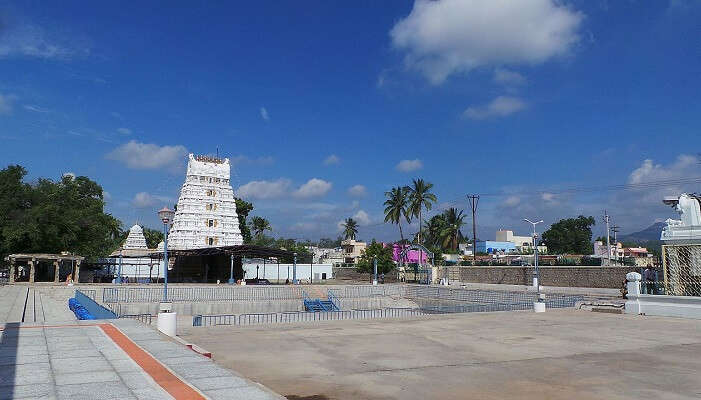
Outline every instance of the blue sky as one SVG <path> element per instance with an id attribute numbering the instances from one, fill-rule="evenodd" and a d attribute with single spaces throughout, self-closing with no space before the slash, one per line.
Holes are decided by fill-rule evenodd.
<path id="1" fill-rule="evenodd" d="M 598 217 L 607 209 L 624 233 L 637 230 L 674 214 L 660 202 L 663 195 L 699 190 L 696 185 L 662 185 L 636 190 L 600 190 L 604 186 L 701 177 L 697 144 L 700 136 L 701 4 L 695 1 L 443 1 L 437 2 L 288 2 L 258 2 L 194 5 L 189 3 L 101 4 L 90 8 L 79 2 L 0 1 L 0 164 L 24 164 L 33 179 L 40 176 L 55 178 L 66 172 L 93 177 L 108 191 L 108 209 L 128 226 L 136 221 L 156 227 L 155 210 L 177 199 L 187 153 L 219 153 L 235 160 L 231 178 L 237 192 L 255 204 L 254 214 L 269 218 L 278 236 L 315 239 L 337 235 L 340 220 L 352 215 L 361 222 L 360 238 L 395 239 L 397 228 L 382 224 L 383 191 L 419 176 L 433 183 L 440 202 L 433 210 L 454 206 L 467 210 L 465 193 L 483 193 L 477 221 L 488 240 L 498 226 L 528 232 L 522 218 L 543 218 L 548 223 L 582 213 Z M 568 192 L 570 188 L 594 188 Z"/>

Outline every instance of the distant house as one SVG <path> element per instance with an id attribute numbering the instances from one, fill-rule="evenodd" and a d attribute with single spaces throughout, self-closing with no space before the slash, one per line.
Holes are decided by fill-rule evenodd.
<path id="1" fill-rule="evenodd" d="M 358 259 L 367 246 L 367 242 L 357 241 L 352 239 L 342 240 L 341 244 L 343 249 L 343 258 L 344 264 L 349 265 L 355 265 Z"/>
<path id="2" fill-rule="evenodd" d="M 408 250 L 406 256 L 404 260 L 405 263 L 418 263 L 425 264 L 429 262 L 429 258 L 428 253 L 417 250 Z M 400 257 L 402 250 L 409 246 L 404 245 L 394 244 L 393 247 L 393 260 L 398 263 L 400 261 Z"/>
<path id="3" fill-rule="evenodd" d="M 514 235 L 512 230 L 498 230 L 496 233 L 496 242 L 509 242 L 513 243 L 515 247 L 517 252 L 522 254 L 527 253 L 531 253 L 534 251 L 533 246 L 533 240 L 532 236 L 522 236 Z M 539 253 L 547 253 L 547 247 L 539 244 L 538 249 Z"/>
<path id="4" fill-rule="evenodd" d="M 513 253 L 517 252 L 516 246 L 513 242 L 505 241 L 480 241 L 478 240 L 476 244 L 476 249 L 477 253 L 497 254 L 498 253 Z"/>

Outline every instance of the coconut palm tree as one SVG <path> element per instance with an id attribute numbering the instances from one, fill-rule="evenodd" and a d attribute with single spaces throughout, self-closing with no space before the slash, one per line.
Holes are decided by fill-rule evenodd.
<path id="1" fill-rule="evenodd" d="M 409 198 L 409 205 L 408 209 L 410 216 L 417 217 L 419 220 L 418 243 L 421 244 L 422 221 L 422 210 L 425 208 L 428 212 L 432 207 L 432 206 L 437 200 L 436 196 L 431 191 L 433 184 L 420 179 L 413 179 L 413 186 L 408 190 L 410 191 Z"/>
<path id="2" fill-rule="evenodd" d="M 258 216 L 253 216 L 251 222 L 251 229 L 254 234 L 256 238 L 261 238 L 266 230 L 271 231 L 273 230 L 268 220 L 262 217 Z"/>
<path id="3" fill-rule="evenodd" d="M 460 242 L 464 240 L 464 238 L 460 230 L 464 223 L 463 209 L 458 211 L 456 208 L 450 208 L 443 213 L 444 226 L 441 232 L 442 246 L 446 248 L 449 247 L 453 250 L 457 249 Z"/>
<path id="4" fill-rule="evenodd" d="M 351 239 L 355 241 L 358 230 L 358 224 L 354 219 L 350 217 L 346 219 L 342 225 L 344 229 L 344 237 L 346 240 Z"/>
<path id="5" fill-rule="evenodd" d="M 406 186 L 398 186 L 385 193 L 387 199 L 384 203 L 385 207 L 384 213 L 386 218 L 383 221 L 398 225 L 400 234 L 401 241 L 403 244 L 404 240 L 401 224 L 401 220 L 404 219 L 409 223 L 408 204 L 408 198 L 409 188 Z"/>
<path id="6" fill-rule="evenodd" d="M 425 244 L 431 247 L 442 247 L 441 233 L 444 228 L 445 224 L 445 219 L 443 214 L 439 214 L 434 216 L 429 220 L 424 222 L 426 227 L 424 240 Z"/>

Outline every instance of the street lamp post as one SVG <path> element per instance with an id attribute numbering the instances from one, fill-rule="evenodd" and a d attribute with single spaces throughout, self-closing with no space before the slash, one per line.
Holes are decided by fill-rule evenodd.
<path id="1" fill-rule="evenodd" d="M 235 284 L 235 281 L 233 276 L 234 258 L 233 253 L 230 257 L 230 277 L 228 281 L 229 284 Z"/>
<path id="2" fill-rule="evenodd" d="M 292 281 L 293 285 L 299 284 L 298 283 L 296 275 L 297 253 L 296 252 L 294 253 L 293 254 L 293 279 Z"/>
<path id="3" fill-rule="evenodd" d="M 536 231 L 536 224 L 543 223 L 543 219 L 536 222 L 533 222 L 528 219 L 523 220 L 533 225 L 533 238 L 534 258 L 535 276 L 533 282 L 537 292 L 537 300 L 534 304 L 534 310 L 537 312 L 543 312 L 545 309 L 543 300 L 540 289 L 539 271 L 538 262 L 538 250 L 537 241 L 538 235 Z"/>
<path id="4" fill-rule="evenodd" d="M 158 326 L 158 330 L 167 335 L 173 337 L 176 335 L 177 318 L 177 313 L 173 312 L 172 306 L 168 301 L 168 291 L 167 287 L 168 279 L 168 236 L 169 226 L 173 221 L 175 212 L 165 207 L 157 212 L 164 225 L 164 247 L 163 251 L 164 257 L 164 286 L 163 299 L 160 305 L 157 322 Z"/>
<path id="5" fill-rule="evenodd" d="M 115 281 L 116 284 L 121 284 L 122 282 L 122 269 L 123 249 L 124 248 L 120 247 L 119 252 L 119 258 L 118 275 L 116 280 Z"/>
<path id="6" fill-rule="evenodd" d="M 378 284 L 377 273 L 377 256 L 373 256 L 373 285 L 377 285 Z"/>
<path id="7" fill-rule="evenodd" d="M 175 212 L 165 207 L 158 212 L 158 216 L 162 221 L 164 225 L 164 285 L 163 302 L 167 302 L 168 295 L 167 291 L 168 279 L 168 238 L 169 226 L 172 222 Z"/>

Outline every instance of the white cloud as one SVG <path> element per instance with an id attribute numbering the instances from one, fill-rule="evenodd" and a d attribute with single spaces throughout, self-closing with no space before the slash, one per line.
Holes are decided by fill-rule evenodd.
<path id="1" fill-rule="evenodd" d="M 340 159 L 337 155 L 333 154 L 331 154 L 323 161 L 324 165 L 336 165 L 340 163 Z"/>
<path id="2" fill-rule="evenodd" d="M 23 19 L 10 17 L 8 14 L 0 15 L 0 34 L 2 38 L 0 42 L 0 58 L 11 57 L 31 57 L 47 59 L 69 59 L 75 56 L 90 54 L 90 49 L 85 40 L 78 37 L 67 37 L 65 31 L 55 32 L 48 32 L 43 28 Z"/>
<path id="3" fill-rule="evenodd" d="M 520 198 L 517 196 L 509 196 L 503 201 L 503 205 L 505 206 L 512 207 L 518 205 L 520 202 Z"/>
<path id="4" fill-rule="evenodd" d="M 653 160 L 649 159 L 644 160 L 641 166 L 631 172 L 628 181 L 631 184 L 637 184 L 645 182 L 695 177 L 701 174 L 699 170 L 699 157 L 691 155 L 681 154 L 677 158 L 672 164 L 665 166 L 661 164 L 654 164 Z"/>
<path id="5" fill-rule="evenodd" d="M 48 113 L 50 110 L 34 105 L 24 105 L 23 108 L 29 111 L 31 111 L 41 113 Z"/>
<path id="6" fill-rule="evenodd" d="M 6 95 L 0 94 L 0 115 L 8 115 L 12 113 L 13 109 L 13 104 L 16 99 L 16 96 L 9 94 L 11 95 Z"/>
<path id="7" fill-rule="evenodd" d="M 112 197 L 110 192 L 106 191 L 103 190 L 103 198 L 105 202 L 107 202 L 111 201 Z"/>
<path id="8" fill-rule="evenodd" d="M 260 114 L 262 119 L 266 121 L 270 120 L 270 118 L 267 109 L 264 107 L 260 107 Z"/>
<path id="9" fill-rule="evenodd" d="M 522 100 L 518 98 L 506 96 L 499 96 L 487 104 L 478 106 L 472 106 L 466 109 L 463 115 L 468 118 L 478 120 L 496 117 L 504 117 L 523 110 L 526 108 L 526 103 Z"/>
<path id="10" fill-rule="evenodd" d="M 241 186 L 238 190 L 238 195 L 247 199 L 271 199 L 280 198 L 286 195 L 291 184 L 290 180 L 282 178 L 274 181 L 267 181 L 263 180 L 259 181 L 253 181 Z"/>
<path id="11" fill-rule="evenodd" d="M 506 69 L 502 68 L 497 68 L 494 72 L 493 80 L 497 83 L 501 84 L 505 86 L 518 86 L 522 85 L 526 83 L 526 79 L 520 73 Z"/>
<path id="12" fill-rule="evenodd" d="M 158 196 L 145 192 L 136 193 L 132 201 L 132 205 L 137 208 L 148 208 L 158 206 L 162 204 L 165 205 L 173 202 L 173 199 L 163 196 Z"/>
<path id="13" fill-rule="evenodd" d="M 139 142 L 132 140 L 125 144 L 119 146 L 105 156 L 107 159 L 119 161 L 125 164 L 128 168 L 137 169 L 154 169 L 165 168 L 172 172 L 177 171 L 183 164 L 188 152 L 184 146 L 180 145 L 168 146 L 169 145 L 161 146 L 154 144 L 148 144 Z"/>
<path id="14" fill-rule="evenodd" d="M 357 197 L 362 197 L 366 195 L 367 194 L 365 186 L 358 184 L 348 188 L 348 191 L 347 191 L 350 196 Z"/>
<path id="15" fill-rule="evenodd" d="M 332 187 L 332 183 L 316 178 L 312 178 L 293 192 L 293 196 L 300 198 L 304 198 L 319 197 L 324 195 L 328 193 Z"/>
<path id="16" fill-rule="evenodd" d="M 554 202 L 555 200 L 555 195 L 552 193 L 545 192 L 541 194 L 541 199 L 547 202 Z"/>
<path id="17" fill-rule="evenodd" d="M 359 210 L 359 211 L 355 213 L 352 217 L 353 219 L 357 221 L 360 226 L 365 226 L 370 224 L 371 220 L 371 219 L 368 213 L 363 210 Z"/>
<path id="18" fill-rule="evenodd" d="M 415 160 L 403 160 L 398 163 L 395 168 L 399 171 L 402 172 L 410 172 L 421 169 L 423 168 L 423 164 L 421 160 L 417 159 L 413 159 Z"/>
<path id="19" fill-rule="evenodd" d="M 70 177 L 71 179 L 75 179 L 76 175 L 74 172 L 69 171 L 62 174 L 62 177 Z"/>
<path id="20" fill-rule="evenodd" d="M 417 0 L 410 14 L 396 23 L 390 32 L 392 42 L 395 47 L 406 52 L 405 63 L 408 67 L 418 70 L 433 84 L 440 84 L 452 74 L 466 73 L 475 68 L 492 65 L 539 64 L 557 56 L 565 55 L 579 39 L 577 32 L 584 15 L 567 7 L 557 0 L 445 0 L 439 1 Z"/>
<path id="21" fill-rule="evenodd" d="M 117 132 L 123 135 L 131 135 L 132 131 L 130 129 L 126 128 L 119 128 L 118 127 Z"/>

